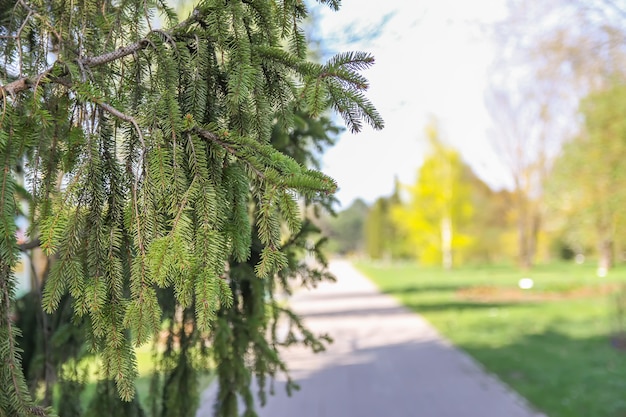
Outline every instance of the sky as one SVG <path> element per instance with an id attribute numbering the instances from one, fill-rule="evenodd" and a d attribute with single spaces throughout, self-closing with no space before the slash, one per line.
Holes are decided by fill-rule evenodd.
<path id="1" fill-rule="evenodd" d="M 482 27 L 503 18 L 506 13 L 505 0 L 477 0 L 470 2 L 455 0 L 343 0 L 340 11 L 335 12 L 323 6 L 314 6 L 314 11 L 318 16 L 318 36 L 324 40 L 324 49 L 335 52 L 361 50 L 374 54 L 376 64 L 364 72 L 371 85 L 367 94 L 385 120 L 385 128 L 379 132 L 367 127 L 359 134 L 344 132 L 335 146 L 328 149 L 323 157 L 323 171 L 339 182 L 337 197 L 344 209 L 358 197 L 371 204 L 377 197 L 391 195 L 396 177 L 401 183 L 412 184 L 425 154 L 424 126 L 432 117 L 436 118 L 446 141 L 457 149 L 480 177 L 494 188 L 502 188 L 511 183 L 507 173 L 495 155 L 488 134 L 489 118 L 484 106 L 484 89 L 487 84 L 489 68 L 494 58 L 494 47 Z"/>

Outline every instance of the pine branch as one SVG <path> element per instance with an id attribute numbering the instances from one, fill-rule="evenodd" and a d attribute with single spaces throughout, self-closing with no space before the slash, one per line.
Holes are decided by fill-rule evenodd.
<path id="1" fill-rule="evenodd" d="M 12 298 L 11 291 L 7 280 L 11 280 L 11 269 L 9 265 L 3 262 L 0 280 L 0 295 L 2 298 L 2 318 L 1 326 L 7 329 L 8 343 L 8 352 L 6 352 L 5 362 L 3 366 L 8 368 L 11 380 L 11 387 L 4 387 L 15 396 L 16 405 L 23 409 L 28 409 L 35 408 L 30 405 L 31 401 L 28 392 L 24 392 L 24 383 L 19 362 L 19 355 L 16 349 L 18 345 L 15 340 L 15 331 L 11 320 L 9 314 Z"/>
<path id="2" fill-rule="evenodd" d="M 266 179 L 265 174 L 252 164 L 246 159 L 241 157 L 241 156 L 232 145 L 228 143 L 223 140 L 216 134 L 207 130 L 196 127 L 198 126 L 192 128 L 192 132 L 196 134 L 204 139 L 215 143 L 220 146 L 232 155 L 243 161 L 259 178 Z"/>
<path id="3" fill-rule="evenodd" d="M 142 50 L 153 44 L 147 36 L 137 42 L 97 56 L 80 58 L 75 61 L 81 68 L 94 67 L 115 61 Z M 0 91 L 13 97 L 20 93 L 31 89 L 37 85 L 46 82 L 46 78 L 51 72 L 55 66 L 54 65 L 34 76 L 21 77 L 11 82 L 0 87 Z M 181 29 L 185 29 L 193 24 L 201 21 L 205 14 L 196 8 L 193 12 L 190 17 L 167 31 L 159 29 L 150 31 L 148 35 L 155 33 L 160 34 L 170 40 L 173 40 L 173 34 Z M 30 9 L 21 1 L 19 2 L 30 11 Z M 55 36 L 60 36 L 55 32 Z"/>
<path id="4" fill-rule="evenodd" d="M 165 318 L 180 327 L 179 347 L 190 345 L 189 358 L 208 350 L 205 335 L 212 340 L 220 381 L 228 379 L 227 394 L 235 402 L 219 404 L 219 415 L 234 417 L 238 394 L 252 414 L 254 403 L 249 381 L 256 374 L 263 402 L 266 380 L 287 369 L 268 334 L 269 317 L 287 314 L 279 309 L 270 310 L 275 288 L 291 286 L 286 280 L 300 275 L 305 282 L 320 282 L 323 274 L 301 265 L 298 259 L 304 251 L 319 252 L 308 244 L 311 231 L 299 203 L 316 204 L 337 189 L 334 180 L 306 166 L 327 141 L 325 126 L 305 132 L 294 112 L 308 107 L 305 118 L 335 107 L 356 131 L 366 122 L 382 128 L 382 121 L 363 93 L 368 81 L 358 73 L 374 61 L 365 53 L 340 54 L 325 65 L 306 62 L 306 42 L 300 24 L 307 14 L 302 0 L 203 1 L 190 17 L 179 24 L 174 16 L 165 30 L 150 28 L 149 11 L 167 7 L 163 1 L 61 3 L 47 14 L 34 0 L 15 0 L 17 8 L 0 40 L 7 57 L 4 72 L 8 84 L 0 85 L 0 111 L 6 112 L 0 132 L 0 146 L 10 158 L 5 161 L 5 181 L 18 160 L 34 166 L 32 204 L 37 237 L 18 245 L 14 239 L 15 181 L 0 189 L 0 214 L 2 262 L 12 265 L 19 252 L 39 247 L 59 257 L 47 281 L 42 302 L 47 311 L 62 311 L 60 301 L 68 293 L 74 317 L 85 320 L 91 346 L 102 354 L 106 377 L 115 379 L 120 397 L 128 401 L 133 395 L 137 368 L 131 343 L 140 345 L 158 332 Z M 174 384 L 164 386 L 162 414 L 171 409 L 192 417 L 194 387 L 181 393 Z M 191 381 L 179 365 L 166 365 L 179 380 Z M 47 53 L 58 45 L 59 60 L 48 68 Z M 306 344 L 320 350 L 312 335 L 303 331 Z M 166 395 L 173 395 L 186 406 L 176 409 Z M 336 9 L 340 0 L 317 0 Z M 27 400 L 20 408 L 35 415 Z M 3 383 L 11 388 L 10 374 L 6 371 Z M 0 309 L 0 332 L 7 329 Z M 13 291 L 14 279 L 3 281 Z M 14 363 L 19 364 L 19 351 L 16 346 Z M 168 335 L 170 349 L 175 336 Z M 174 317 L 183 308 L 182 318 Z"/>
<path id="5" fill-rule="evenodd" d="M 48 19 L 45 18 L 31 7 L 23 0 L 18 0 L 18 3 L 28 11 L 28 16 L 25 18 L 23 23 L 16 35 L 18 39 L 21 35 L 21 33 L 26 25 L 28 21 L 30 16 L 36 17 L 43 22 L 51 33 L 55 35 L 56 39 L 60 42 L 62 41 L 62 38 L 58 31 L 50 23 L 49 25 Z"/>
<path id="6" fill-rule="evenodd" d="M 108 112 L 114 116 L 122 120 L 132 124 L 138 134 L 139 140 L 142 146 L 142 149 L 145 149 L 145 145 L 142 132 L 137 122 L 133 117 L 126 114 L 118 110 L 109 104 L 104 102 L 97 102 L 96 104 L 104 110 Z"/>

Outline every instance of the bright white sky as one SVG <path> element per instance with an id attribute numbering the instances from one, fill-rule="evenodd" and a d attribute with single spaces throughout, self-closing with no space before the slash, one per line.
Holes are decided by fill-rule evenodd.
<path id="1" fill-rule="evenodd" d="M 479 26 L 501 19 L 505 14 L 505 0 L 477 0 L 473 1 L 445 0 L 343 0 L 340 12 L 333 12 L 325 7 L 314 7 L 320 16 L 318 24 L 325 48 L 333 51 L 362 50 L 372 53 L 376 59 L 374 67 L 365 73 L 371 84 L 368 95 L 385 119 L 386 127 L 381 131 L 374 131 L 369 127 L 359 134 L 344 133 L 336 145 L 327 151 L 323 159 L 323 171 L 338 181 L 340 188 L 337 196 L 345 209 L 355 198 L 360 197 L 369 203 L 392 192 L 395 176 L 403 183 L 413 183 L 424 155 L 423 128 L 431 116 L 436 117 L 447 141 L 461 152 L 464 158 L 485 181 L 496 187 L 507 184 L 507 175 L 494 155 L 487 134 L 489 119 L 484 108 L 484 91 L 488 69 L 493 59 L 493 48 Z M 379 34 L 373 39 L 351 40 L 346 28 L 360 34 Z"/>

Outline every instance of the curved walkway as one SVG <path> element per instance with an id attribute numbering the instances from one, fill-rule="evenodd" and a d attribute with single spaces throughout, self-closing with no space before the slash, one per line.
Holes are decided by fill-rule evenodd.
<path id="1" fill-rule="evenodd" d="M 270 396 L 266 407 L 259 410 L 259 417 L 540 417 L 544 415 L 533 411 L 523 399 L 481 368 L 475 361 L 443 339 L 424 319 L 401 306 L 391 297 L 380 293 L 374 285 L 345 261 L 336 261 L 331 264 L 331 269 L 338 279 L 334 284 L 324 284 L 312 291 L 298 293 L 291 301 L 293 306 L 304 318 L 313 332 L 328 332 L 334 340 L 326 352 L 315 354 L 300 348 L 287 351 L 285 357 L 302 389 L 289 398 L 277 382 L 276 396 Z M 197 416 L 207 417 L 212 415 L 212 398 L 216 389 L 212 386 L 203 395 L 203 402 Z"/>

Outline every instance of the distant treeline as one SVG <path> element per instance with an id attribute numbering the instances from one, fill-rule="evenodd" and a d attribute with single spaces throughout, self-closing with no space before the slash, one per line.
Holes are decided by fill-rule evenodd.
<path id="1" fill-rule="evenodd" d="M 581 110 L 586 117 L 585 132 L 564 146 L 542 183 L 543 193 L 533 194 L 532 190 L 493 190 L 471 170 L 458 152 L 440 139 L 437 126 L 431 123 L 426 130 L 430 150 L 419 170 L 414 184 L 397 184 L 393 193 L 370 204 L 358 199 L 335 217 L 324 219 L 321 226 L 331 238 L 329 250 L 340 255 L 358 255 L 380 260 L 416 260 L 425 265 L 441 265 L 446 268 L 461 264 L 516 263 L 527 269 L 535 263 L 558 259 L 595 259 L 601 268 L 610 268 L 616 260 L 620 260 L 625 241 L 620 232 L 624 217 L 620 208 L 626 199 L 626 170 L 620 162 L 626 159 L 626 87 L 619 87 L 591 95 L 581 103 Z"/>

